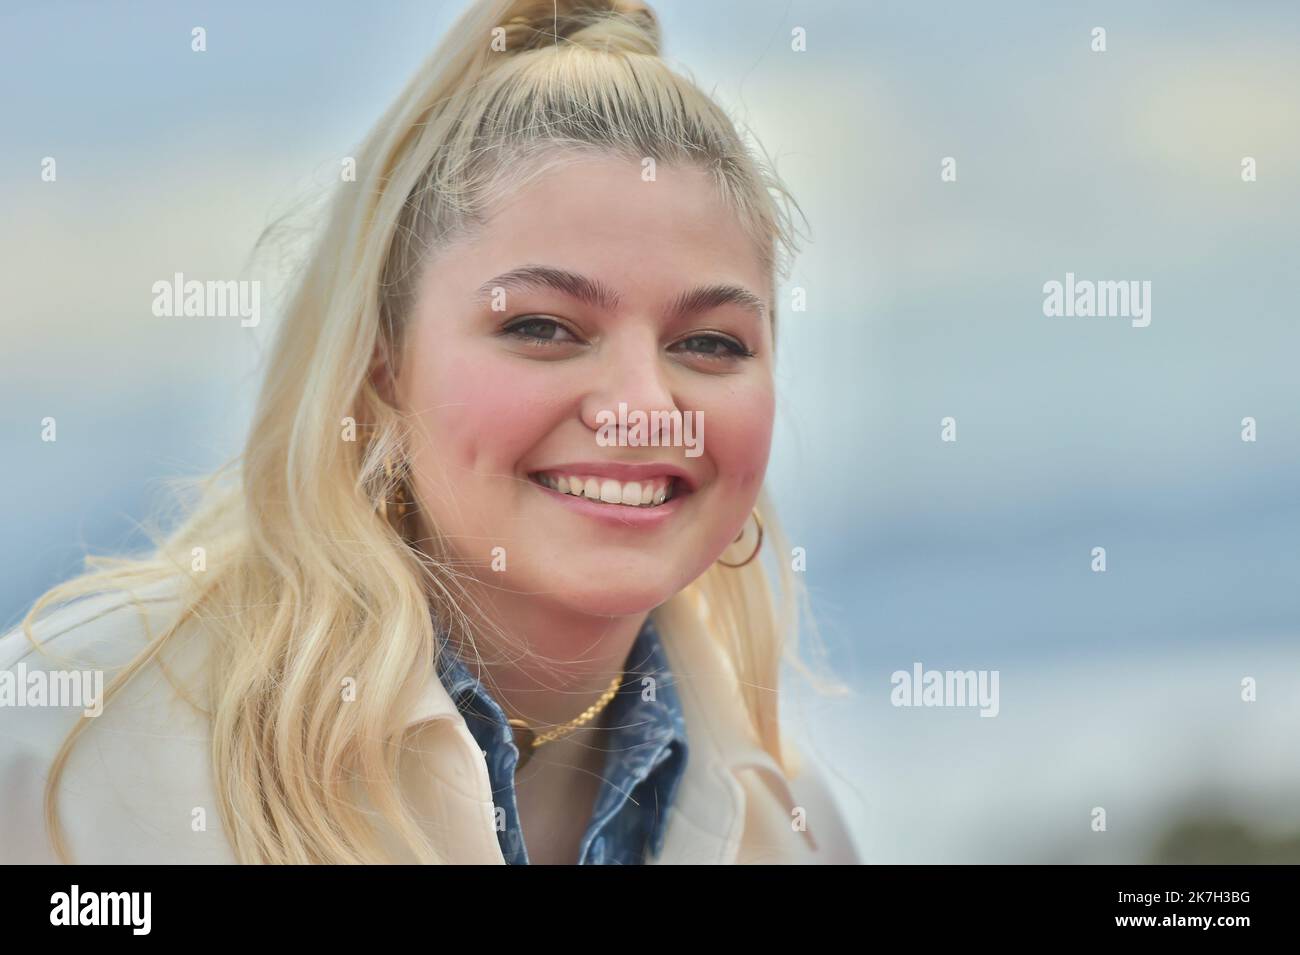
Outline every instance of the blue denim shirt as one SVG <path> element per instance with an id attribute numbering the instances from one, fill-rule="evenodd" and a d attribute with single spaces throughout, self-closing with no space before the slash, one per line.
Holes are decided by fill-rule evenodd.
<path id="1" fill-rule="evenodd" d="M 628 655 L 621 688 L 595 722 L 603 728 L 592 744 L 606 751 L 601 783 L 590 820 L 580 844 L 578 864 L 643 864 L 648 851 L 656 856 L 663 847 L 668 812 L 685 768 L 688 751 L 684 719 L 658 631 L 648 616 Z M 504 810 L 505 826 L 496 833 L 507 864 L 529 864 L 517 809 L 514 776 L 519 754 L 505 713 L 484 686 L 448 646 L 444 637 L 437 668 L 441 680 L 486 756 L 494 804 Z M 644 677 L 653 678 L 653 699 L 646 699 Z"/>

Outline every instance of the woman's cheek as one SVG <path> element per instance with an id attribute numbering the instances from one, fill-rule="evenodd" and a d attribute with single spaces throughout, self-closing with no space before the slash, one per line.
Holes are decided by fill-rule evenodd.
<path id="1" fill-rule="evenodd" d="M 503 475 L 512 473 L 522 457 L 545 436 L 548 402 L 544 377 L 523 362 L 503 361 L 492 355 L 476 360 L 462 352 L 463 360 L 450 363 L 429 376 L 439 386 L 423 406 L 435 417 L 434 433 L 445 442 L 444 447 L 455 455 L 458 465 L 475 473 Z"/>
<path id="2" fill-rule="evenodd" d="M 735 490 L 756 493 L 766 473 L 772 439 L 775 406 L 773 389 L 769 386 L 759 385 L 738 391 L 703 412 L 704 438 L 702 444 L 704 454 L 709 457 L 717 471 L 717 480 Z"/>

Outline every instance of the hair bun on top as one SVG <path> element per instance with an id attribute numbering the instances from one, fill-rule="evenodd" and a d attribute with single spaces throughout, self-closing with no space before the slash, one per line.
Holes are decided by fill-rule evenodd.
<path id="1" fill-rule="evenodd" d="M 538 49 L 548 46 L 577 46 L 600 51 L 659 55 L 661 51 L 661 35 L 658 21 L 652 9 L 640 0 L 516 0 L 509 4 L 500 25 L 504 30 L 506 49 L 511 52 Z"/>

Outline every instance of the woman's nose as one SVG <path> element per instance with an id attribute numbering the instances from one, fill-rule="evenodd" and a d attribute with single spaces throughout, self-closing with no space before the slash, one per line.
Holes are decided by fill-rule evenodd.
<path id="1" fill-rule="evenodd" d="M 648 416 L 653 428 L 668 418 L 653 412 L 672 412 L 678 408 L 667 377 L 666 361 L 656 341 L 648 342 L 641 340 L 620 342 L 603 354 L 589 388 L 583 398 L 581 415 L 585 425 L 597 432 L 613 424 L 622 430 L 631 412 L 641 412 Z"/>

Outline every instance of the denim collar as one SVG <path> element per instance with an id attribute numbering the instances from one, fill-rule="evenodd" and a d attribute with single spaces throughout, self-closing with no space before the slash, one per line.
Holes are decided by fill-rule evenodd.
<path id="1" fill-rule="evenodd" d="M 646 853 L 657 856 L 663 849 L 669 810 L 681 780 L 689 750 L 683 712 L 658 629 L 648 615 L 626 658 L 623 683 L 600 720 L 604 731 L 595 744 L 606 750 L 602 781 L 579 849 L 579 863 L 638 861 L 639 847 L 620 844 L 639 841 L 638 837 L 621 833 L 644 831 Z M 452 649 L 445 633 L 440 636 L 438 676 L 484 753 L 507 822 L 501 837 L 504 856 L 516 862 L 527 863 L 527 853 L 521 837 L 513 781 L 519 753 L 503 710 L 489 691 Z M 651 783 L 634 796 L 634 790 L 649 779 Z"/>

